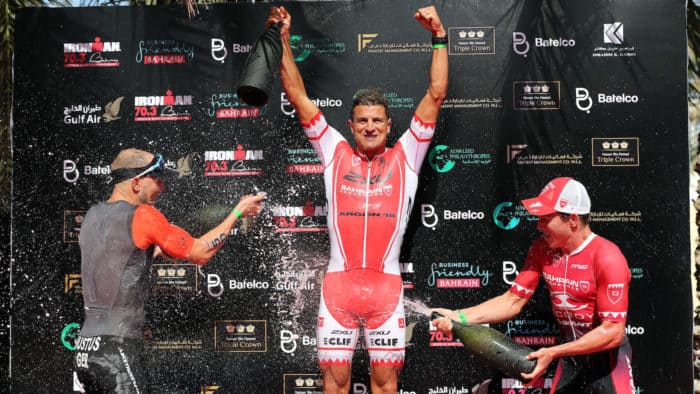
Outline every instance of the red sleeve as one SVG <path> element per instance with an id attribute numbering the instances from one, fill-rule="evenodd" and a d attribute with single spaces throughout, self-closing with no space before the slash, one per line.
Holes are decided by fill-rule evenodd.
<path id="1" fill-rule="evenodd" d="M 597 287 L 598 291 L 596 299 L 598 313 L 601 320 L 625 323 L 627 316 L 629 287 L 631 276 L 626 259 L 617 246 L 612 242 L 605 240 L 602 246 L 597 251 L 595 260 Z"/>
<path id="2" fill-rule="evenodd" d="M 514 284 L 511 286 L 510 291 L 517 295 L 528 299 L 532 297 L 538 285 L 541 272 L 541 262 L 546 257 L 544 245 L 541 239 L 537 239 L 532 245 L 529 250 L 523 267 L 515 279 Z"/>
<path id="3" fill-rule="evenodd" d="M 157 245 L 167 254 L 178 259 L 185 259 L 188 255 L 194 243 L 194 238 L 185 230 L 168 222 L 164 215 L 153 206 L 146 204 L 141 204 L 135 209 L 132 225 L 132 235 L 135 246 L 141 249 L 146 249 L 153 244 Z"/>

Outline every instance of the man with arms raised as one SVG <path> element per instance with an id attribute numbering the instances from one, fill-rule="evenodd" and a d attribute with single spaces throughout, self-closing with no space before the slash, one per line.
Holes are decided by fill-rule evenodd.
<path id="1" fill-rule="evenodd" d="M 331 253 L 328 269 L 324 277 L 317 328 L 318 361 L 323 375 L 325 393 L 348 393 L 350 389 L 351 361 L 362 325 L 371 363 L 371 388 L 373 393 L 396 393 L 398 389 L 398 374 L 404 363 L 405 345 L 405 315 L 403 305 L 403 290 L 398 261 L 400 248 L 417 187 L 418 173 L 434 132 L 439 109 L 446 96 L 448 77 L 448 60 L 446 32 L 433 6 L 419 9 L 415 14 L 415 19 L 433 35 L 433 47 L 428 90 L 416 109 L 409 128 L 392 149 L 385 146 L 392 122 L 388 115 L 387 101 L 382 93 L 375 89 L 364 89 L 355 95 L 348 125 L 357 146 L 355 150 L 338 131 L 329 125 L 317 106 L 308 97 L 290 46 L 291 16 L 284 7 L 273 7 L 267 23 L 283 22 L 280 31 L 283 47 L 281 66 L 282 85 L 323 165 L 326 194 L 329 205 L 328 219 Z"/>

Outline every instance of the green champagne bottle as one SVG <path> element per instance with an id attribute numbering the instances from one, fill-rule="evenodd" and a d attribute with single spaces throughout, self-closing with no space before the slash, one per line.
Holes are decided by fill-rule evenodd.
<path id="1" fill-rule="evenodd" d="M 196 224 L 208 230 L 214 227 L 223 221 L 231 212 L 234 209 L 235 205 L 231 204 L 212 204 L 199 209 L 193 214 Z"/>
<path id="2" fill-rule="evenodd" d="M 187 222 L 192 231 L 198 234 L 203 233 L 210 230 L 225 220 L 235 207 L 235 204 L 215 204 L 206 206 L 195 211 Z M 256 226 L 256 222 L 254 218 L 244 216 L 239 219 L 240 225 L 238 226 L 240 233 L 246 235 L 254 232 Z"/>
<path id="3" fill-rule="evenodd" d="M 522 377 L 520 373 L 529 373 L 533 371 L 536 365 L 536 360 L 529 360 L 525 357 L 534 350 L 513 340 L 499 331 L 486 326 L 465 324 L 452 320 L 453 327 L 452 332 L 464 345 L 466 349 L 470 351 L 493 368 L 498 370 L 510 377 L 526 382 Z M 431 316 L 432 320 L 444 316 L 434 311 Z"/>

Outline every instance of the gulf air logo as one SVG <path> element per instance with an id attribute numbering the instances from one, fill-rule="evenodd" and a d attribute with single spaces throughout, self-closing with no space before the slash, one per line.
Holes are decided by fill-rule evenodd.
<path id="1" fill-rule="evenodd" d="M 361 52 L 369 43 L 375 39 L 378 35 L 377 33 L 362 33 L 358 34 L 358 52 Z"/>

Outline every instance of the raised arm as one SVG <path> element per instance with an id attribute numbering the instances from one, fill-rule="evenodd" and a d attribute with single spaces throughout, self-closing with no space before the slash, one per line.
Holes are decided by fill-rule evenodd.
<path id="1" fill-rule="evenodd" d="M 184 259 L 199 265 L 205 265 L 221 247 L 237 220 L 243 216 L 253 216 L 258 214 L 262 207 L 261 202 L 265 198 L 265 194 L 243 196 L 232 212 L 219 224 L 202 236 L 195 239 L 185 230 L 169 222 L 162 213 L 150 204 L 140 204 L 134 213 L 132 225 L 132 236 L 135 246 L 144 250 L 155 244 L 154 257 L 163 254 L 178 259 Z"/>
<path id="2" fill-rule="evenodd" d="M 430 123 L 436 122 L 439 109 L 443 102 L 447 93 L 448 79 L 448 52 L 447 45 L 433 45 L 431 66 L 429 77 L 429 86 L 425 95 L 421 100 L 415 112 L 423 122 Z M 437 12 L 434 6 L 421 8 L 415 13 L 414 17 L 420 24 L 432 33 L 432 37 L 439 38 L 446 38 L 447 34 L 444 28 Z"/>
<path id="3" fill-rule="evenodd" d="M 265 196 L 264 194 L 251 195 L 243 196 L 230 214 L 218 225 L 200 237 L 195 240 L 189 253 L 186 259 L 198 265 L 204 265 L 214 256 L 223 245 L 228 235 L 238 219 L 243 216 L 254 216 L 258 214 L 262 208 L 261 203 Z"/>
<path id="4" fill-rule="evenodd" d="M 295 108 L 300 122 L 304 123 L 308 123 L 319 110 L 317 106 L 311 101 L 307 95 L 302 77 L 294 60 L 290 42 L 290 36 L 291 16 L 284 7 L 272 7 L 266 25 L 268 26 L 273 23 L 282 22 L 280 32 L 283 50 L 283 53 L 280 68 L 280 74 L 283 88 L 289 101 Z"/>

